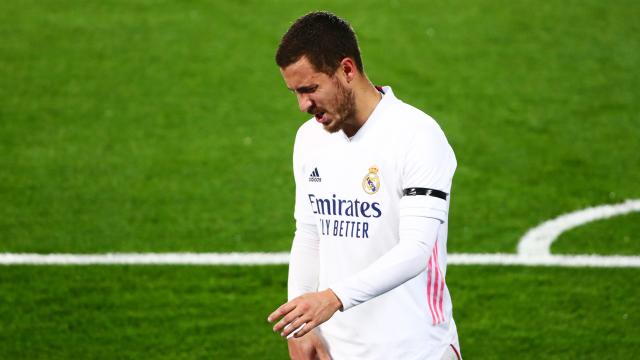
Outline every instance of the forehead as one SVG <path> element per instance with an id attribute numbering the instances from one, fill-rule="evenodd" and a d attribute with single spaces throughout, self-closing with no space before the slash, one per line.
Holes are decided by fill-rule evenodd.
<path id="1" fill-rule="evenodd" d="M 327 74 L 317 71 L 305 56 L 302 56 L 299 60 L 283 69 L 280 69 L 282 75 L 288 88 L 294 90 L 298 88 L 320 83 L 329 79 Z"/>

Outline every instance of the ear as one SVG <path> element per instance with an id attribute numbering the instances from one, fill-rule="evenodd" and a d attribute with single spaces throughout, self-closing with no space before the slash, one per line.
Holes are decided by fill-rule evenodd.
<path id="1" fill-rule="evenodd" d="M 358 72 L 357 67 L 353 59 L 346 57 L 340 63 L 340 68 L 345 77 L 345 78 L 348 84 L 349 83 L 354 80 Z"/>

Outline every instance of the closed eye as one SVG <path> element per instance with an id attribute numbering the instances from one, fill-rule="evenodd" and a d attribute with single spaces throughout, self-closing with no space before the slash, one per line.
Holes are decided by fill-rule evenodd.
<path id="1" fill-rule="evenodd" d="M 296 93 L 303 94 L 307 94 L 315 92 L 318 88 L 318 85 L 310 85 L 312 86 L 307 86 L 299 87 L 294 90 Z"/>

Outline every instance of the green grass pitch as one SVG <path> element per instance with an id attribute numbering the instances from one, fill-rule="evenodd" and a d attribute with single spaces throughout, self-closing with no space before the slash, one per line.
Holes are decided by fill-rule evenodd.
<path id="1" fill-rule="evenodd" d="M 460 163 L 454 180 L 449 235 L 449 252 L 515 252 L 517 241 L 528 229 L 550 218 L 589 206 L 640 198 L 640 40 L 640 5 L 634 1 L 430 1 L 311 2 L 279 1 L 28 1 L 0 3 L 0 252 L 33 252 L 42 253 L 287 251 L 293 233 L 291 151 L 295 130 L 307 116 L 298 112 L 294 98 L 286 89 L 272 58 L 279 39 L 293 19 L 313 9 L 329 9 L 350 20 L 360 39 L 366 71 L 375 84 L 392 86 L 398 97 L 426 111 L 441 123 Z M 285 298 L 286 267 L 201 267 L 153 266 L 39 267 L 0 267 L 0 358 L 201 358 L 282 359 L 287 349 L 266 323 L 265 316 Z M 639 270 L 452 266 L 447 273 L 464 356 L 471 359 L 576 359 L 635 358 L 640 356 Z M 640 255 L 637 213 L 587 225 L 563 234 L 551 249 L 555 253 Z"/>

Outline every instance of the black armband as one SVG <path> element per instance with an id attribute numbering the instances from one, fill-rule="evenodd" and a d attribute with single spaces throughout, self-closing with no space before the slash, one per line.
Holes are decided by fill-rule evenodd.
<path id="1" fill-rule="evenodd" d="M 430 196 L 442 199 L 442 200 L 446 200 L 448 194 L 442 191 L 434 189 L 424 188 L 407 188 L 403 190 L 403 195 L 406 196 L 414 196 L 421 195 Z"/>

